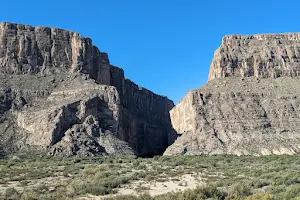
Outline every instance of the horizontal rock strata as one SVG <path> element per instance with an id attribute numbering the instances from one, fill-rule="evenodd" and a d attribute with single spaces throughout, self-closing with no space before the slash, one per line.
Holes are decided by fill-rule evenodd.
<path id="1" fill-rule="evenodd" d="M 1 149 L 9 153 L 17 150 L 29 148 L 43 149 L 54 155 L 82 155 L 131 154 L 144 156 L 162 154 L 174 138 L 170 120 L 169 111 L 175 104 L 167 98 L 156 94 L 144 88 L 140 87 L 124 76 L 124 72 L 121 68 L 111 65 L 107 54 L 102 52 L 92 44 L 92 40 L 84 37 L 77 33 L 56 28 L 30 26 L 5 22 L 0 24 L 0 74 L 2 78 L 0 82 L 0 129 Z"/>
<path id="2" fill-rule="evenodd" d="M 211 65 L 209 76 L 209 80 L 212 80 L 216 78 L 233 77 L 231 76 L 240 77 L 246 77 L 253 76 L 263 78 L 275 78 L 284 76 L 285 77 L 295 77 L 300 75 L 300 33 L 291 33 L 289 34 L 277 34 L 255 35 L 250 36 L 232 35 L 224 37 L 222 41 L 222 45 L 216 50 L 214 58 Z"/>
<path id="3" fill-rule="evenodd" d="M 192 154 L 190 155 L 209 154 L 263 155 L 278 154 L 296 154 L 300 152 L 300 106 L 300 87 L 299 71 L 300 67 L 300 34 L 271 34 L 267 35 L 259 35 L 247 36 L 233 35 L 224 37 L 221 46 L 216 52 L 211 65 L 208 83 L 198 90 L 190 91 L 186 97 L 174 108 L 170 111 L 173 128 L 182 135 L 166 150 L 165 155 Z"/>

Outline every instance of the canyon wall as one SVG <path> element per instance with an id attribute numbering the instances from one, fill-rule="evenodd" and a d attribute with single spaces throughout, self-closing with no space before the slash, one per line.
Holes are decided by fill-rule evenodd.
<path id="1" fill-rule="evenodd" d="M 216 78 L 233 77 L 246 77 L 253 76 L 261 78 L 275 78 L 284 76 L 285 77 L 295 77 L 300 75 L 300 33 L 289 33 L 287 34 L 267 34 L 247 36 L 235 35 L 225 36 L 222 41 L 222 45 L 215 51 L 215 55 L 210 68 L 209 80 L 212 80 Z"/>
<path id="2" fill-rule="evenodd" d="M 216 51 L 211 65 L 208 83 L 199 89 L 190 91 L 186 97 L 170 111 L 173 128 L 182 135 L 166 150 L 165 155 L 192 154 L 190 155 L 209 154 L 263 155 L 278 154 L 296 154 L 300 152 L 300 136 L 299 132 L 300 112 L 300 87 L 299 71 L 300 63 L 300 34 L 276 34 L 245 36 L 233 35 L 224 37 L 221 46 Z"/>
<path id="3" fill-rule="evenodd" d="M 174 106 L 173 102 L 166 97 L 161 96 L 137 85 L 125 77 L 122 69 L 110 64 L 107 54 L 102 52 L 93 44 L 91 39 L 83 37 L 77 33 L 56 28 L 38 27 L 4 22 L 0 24 L 0 74 L 1 78 L 0 85 L 1 90 L 0 111 L 2 133 L 0 135 L 2 139 L 2 144 L 8 152 L 33 146 L 38 149 L 44 149 L 52 154 L 64 154 L 69 155 L 78 153 L 91 155 L 96 154 L 125 153 L 145 156 L 161 154 L 174 139 L 174 131 L 170 123 L 169 111 Z M 87 129 L 96 129 L 97 133 L 93 133 Z M 75 140 L 76 136 L 82 140 Z"/>

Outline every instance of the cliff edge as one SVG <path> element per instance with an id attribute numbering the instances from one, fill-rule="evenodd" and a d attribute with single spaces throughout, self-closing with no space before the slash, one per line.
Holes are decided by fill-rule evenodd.
<path id="1" fill-rule="evenodd" d="M 293 77 L 299 76 L 300 68 L 300 33 L 288 33 L 286 34 L 260 34 L 248 36 L 235 35 L 225 36 L 222 41 L 222 44 L 215 52 L 214 58 L 210 67 L 209 80 L 212 80 L 216 78 L 233 77 L 246 77 L 253 76 L 261 78 Z"/>

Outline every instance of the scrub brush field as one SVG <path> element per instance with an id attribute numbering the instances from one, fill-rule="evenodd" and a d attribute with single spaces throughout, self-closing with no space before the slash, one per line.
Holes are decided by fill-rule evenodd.
<path id="1" fill-rule="evenodd" d="M 175 157 L 159 156 L 152 158 L 118 157 L 88 157 L 84 158 L 76 157 L 67 158 L 49 157 L 42 155 L 20 155 L 0 160 L 0 189 L 1 199 L 84 199 L 100 199 L 127 200 L 131 199 L 156 200 L 168 199 L 177 200 L 212 199 L 272 199 L 277 200 L 300 199 L 300 156 L 265 156 L 261 157 L 247 156 L 179 156 Z"/>

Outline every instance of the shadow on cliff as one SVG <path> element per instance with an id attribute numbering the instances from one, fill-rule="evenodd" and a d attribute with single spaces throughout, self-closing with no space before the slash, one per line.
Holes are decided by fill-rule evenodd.
<path id="1" fill-rule="evenodd" d="M 5 153 L 2 146 L 0 144 L 0 159 L 4 158 L 5 157 Z"/>
<path id="2" fill-rule="evenodd" d="M 172 126 L 170 120 L 170 127 L 166 130 L 159 130 L 159 128 L 155 131 L 149 131 L 145 134 L 144 132 L 138 132 L 144 134 L 140 134 L 140 137 L 145 137 L 143 138 L 144 140 L 143 147 L 139 149 L 138 156 L 145 158 L 151 158 L 155 156 L 161 156 L 165 153 L 166 149 L 170 146 L 181 136 Z M 142 150 L 147 149 L 147 152 Z M 144 138 L 147 137 L 148 135 L 148 138 Z"/>

